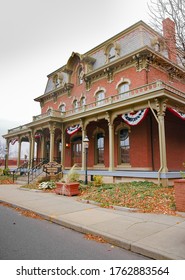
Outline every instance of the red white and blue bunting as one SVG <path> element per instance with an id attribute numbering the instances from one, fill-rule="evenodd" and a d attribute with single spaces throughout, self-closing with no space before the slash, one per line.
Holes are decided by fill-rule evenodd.
<path id="1" fill-rule="evenodd" d="M 185 113 L 179 111 L 173 108 L 168 108 L 168 110 L 174 114 L 176 116 L 182 119 L 183 120 L 185 120 Z"/>
<path id="2" fill-rule="evenodd" d="M 143 109 L 133 113 L 127 113 L 122 115 L 123 120 L 129 125 L 132 126 L 134 126 L 140 123 L 146 116 L 149 110 L 148 108 L 144 109 Z"/>
<path id="3" fill-rule="evenodd" d="M 38 139 L 42 137 L 41 133 L 36 133 L 35 135 L 35 139 Z"/>
<path id="4" fill-rule="evenodd" d="M 11 145 L 14 145 L 18 140 L 18 138 L 15 138 L 10 141 Z"/>
<path id="5" fill-rule="evenodd" d="M 68 130 L 66 130 L 69 135 L 73 135 L 75 133 L 81 128 L 80 124 L 76 124 L 78 125 L 71 126 L 66 129 Z"/>

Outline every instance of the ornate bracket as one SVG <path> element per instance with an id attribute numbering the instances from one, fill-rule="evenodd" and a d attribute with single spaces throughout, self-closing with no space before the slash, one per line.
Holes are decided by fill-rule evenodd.
<path id="1" fill-rule="evenodd" d="M 84 74 L 84 80 L 86 84 L 86 90 L 89 91 L 91 87 L 91 79 L 86 77 Z"/>
<path id="2" fill-rule="evenodd" d="M 165 114 L 167 106 L 168 99 L 160 100 L 156 98 L 155 100 L 157 115 L 160 116 L 165 116 Z"/>
<path id="3" fill-rule="evenodd" d="M 112 82 L 113 80 L 113 69 L 109 67 L 108 67 L 104 69 L 104 72 L 107 76 L 108 82 Z"/>
<path id="4" fill-rule="evenodd" d="M 133 59 L 135 63 L 137 73 L 138 72 L 139 72 L 143 70 L 144 68 L 147 72 L 151 69 L 149 69 L 150 65 L 153 61 L 155 57 L 155 55 L 151 54 L 150 55 L 142 54 L 137 54 L 133 56 Z"/>

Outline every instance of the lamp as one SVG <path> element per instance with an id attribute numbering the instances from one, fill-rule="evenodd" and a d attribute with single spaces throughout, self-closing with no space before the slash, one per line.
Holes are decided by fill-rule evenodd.
<path id="1" fill-rule="evenodd" d="M 87 185 L 88 184 L 87 169 L 88 154 L 89 143 L 89 139 L 88 139 L 87 135 L 86 135 L 83 141 L 84 145 L 85 153 L 86 157 L 84 158 L 86 158 L 85 169 L 85 184 Z"/>

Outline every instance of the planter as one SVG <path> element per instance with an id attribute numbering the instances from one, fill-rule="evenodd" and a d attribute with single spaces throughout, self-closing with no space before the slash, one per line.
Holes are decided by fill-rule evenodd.
<path id="1" fill-rule="evenodd" d="M 79 183 L 76 182 L 70 183 L 56 182 L 56 186 L 55 193 L 59 195 L 64 195 L 69 196 L 78 195 L 79 193 Z"/>
<path id="2" fill-rule="evenodd" d="M 185 212 L 185 179 L 179 179 L 174 181 L 175 197 L 176 206 L 176 210 L 181 212 Z"/>

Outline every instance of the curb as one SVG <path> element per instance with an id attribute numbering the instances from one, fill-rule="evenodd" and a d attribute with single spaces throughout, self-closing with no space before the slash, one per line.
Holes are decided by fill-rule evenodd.
<path id="1" fill-rule="evenodd" d="M 40 213 L 34 210 L 27 208 L 21 206 L 16 204 L 10 203 L 6 201 L 0 200 L 0 202 L 6 203 L 12 207 L 12 208 L 16 208 L 17 207 L 23 210 L 26 210 L 31 211 L 39 215 L 39 216 L 45 220 L 59 225 L 74 230 L 83 234 L 91 234 L 100 236 L 107 242 L 113 245 L 130 251 L 134 253 L 140 254 L 149 258 L 159 260 L 173 260 L 172 256 L 166 255 L 161 252 L 158 251 L 153 248 L 145 248 L 141 246 L 137 245 L 137 241 L 132 243 L 125 239 L 121 239 L 117 237 L 101 231 L 96 230 L 92 230 L 91 228 L 85 226 L 81 226 L 80 224 L 75 223 L 71 223 L 67 221 L 63 220 L 59 220 L 55 217 Z"/>

